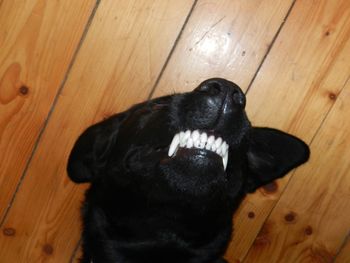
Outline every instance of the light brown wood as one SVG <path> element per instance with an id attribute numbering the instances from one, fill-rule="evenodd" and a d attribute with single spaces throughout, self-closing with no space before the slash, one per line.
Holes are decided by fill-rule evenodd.
<path id="1" fill-rule="evenodd" d="M 84 186 L 77 187 L 68 179 L 65 169 L 67 156 L 78 135 L 89 125 L 112 113 L 123 109 L 138 101 L 146 99 L 166 59 L 192 5 L 192 1 L 183 0 L 173 1 L 158 0 L 154 1 L 101 1 L 87 35 L 53 113 L 14 202 L 4 223 L 2 230 L 4 234 L 0 235 L 1 262 L 68 262 L 80 236 L 80 208 Z"/>
<path id="2" fill-rule="evenodd" d="M 0 221 L 2 219 L 33 149 L 36 140 L 45 120 L 79 42 L 86 24 L 95 4 L 95 0 L 79 1 L 52 1 L 38 0 L 26 1 L 9 0 L 1 2 L 0 11 L 0 138 Z"/>
<path id="3" fill-rule="evenodd" d="M 348 43 L 350 26 L 349 19 L 349 1 L 297 1 L 276 42 L 260 71 L 247 96 L 247 111 L 254 125 L 275 127 L 292 133 L 310 142 L 333 104 L 337 95 L 343 87 L 349 76 L 350 70 L 349 58 L 350 53 Z M 237 260 L 243 260 L 258 232 L 278 199 L 290 177 L 287 177 L 266 188 L 258 190 L 255 194 L 248 196 L 235 217 L 235 233 L 232 243 L 227 252 L 227 258 L 233 262 Z M 254 217 L 248 217 L 248 213 Z"/>
<path id="4" fill-rule="evenodd" d="M 226 255 L 230 263 L 249 262 L 259 263 L 322 262 L 348 263 L 350 254 L 349 241 L 344 240 L 349 233 L 349 166 L 346 161 L 349 157 L 349 120 L 350 34 L 350 1 L 344 0 L 296 1 L 289 15 L 293 0 L 238 1 L 224 0 L 199 0 L 190 16 L 178 42 L 175 42 L 194 1 L 101 0 L 75 62 L 72 58 L 95 1 L 0 0 L 0 212 L 5 211 L 12 195 L 16 196 L 0 232 L 0 262 L 70 262 L 77 262 L 80 251 L 73 256 L 80 234 L 80 200 L 87 185 L 74 186 L 66 176 L 65 168 L 67 156 L 78 134 L 89 125 L 148 97 L 169 54 L 168 64 L 152 96 L 191 90 L 202 80 L 216 76 L 228 78 L 246 90 L 256 73 L 255 79 L 247 95 L 247 111 L 253 124 L 275 127 L 288 131 L 312 143 L 312 158 L 310 163 L 297 170 L 294 177 L 288 177 L 257 191 L 246 199 L 235 217 L 235 233 Z M 51 106 L 53 111 L 18 193 L 14 192 L 40 130 Z M 59 93 L 58 104 L 52 105 L 55 96 L 71 61 L 73 66 L 63 90 Z M 281 25 L 281 32 L 273 40 Z"/>
<path id="5" fill-rule="evenodd" d="M 78 246 L 76 253 L 75 251 L 73 257 L 71 258 L 73 258 L 71 262 L 72 263 L 81 263 L 81 260 L 83 256 L 83 252 L 81 242 Z"/>
<path id="6" fill-rule="evenodd" d="M 214 0 L 200 0 L 191 16 L 187 25 L 155 92 L 154 97 L 175 92 L 192 91 L 202 80 L 213 77 L 222 77 L 230 79 L 240 85 L 242 89 L 246 90 L 274 37 L 289 9 L 293 1 L 287 0 L 248 1 Z"/>
<path id="7" fill-rule="evenodd" d="M 350 109 L 350 80 L 339 96 L 335 105 L 311 145 L 312 157 L 309 164 L 298 170 L 290 181 L 288 187 L 262 229 L 244 262 L 269 262 L 273 263 L 282 262 L 288 263 L 301 262 L 333 262 L 337 253 L 350 230 L 350 149 L 350 124 L 348 120 Z"/>
<path id="8" fill-rule="evenodd" d="M 345 240 L 346 242 L 342 248 L 339 252 L 334 263 L 346 263 L 350 262 L 350 231 L 347 240 Z"/>

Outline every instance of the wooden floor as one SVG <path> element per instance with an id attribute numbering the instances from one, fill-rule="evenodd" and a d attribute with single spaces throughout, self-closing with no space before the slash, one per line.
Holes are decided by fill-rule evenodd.
<path id="1" fill-rule="evenodd" d="M 312 153 L 310 162 L 289 174 L 286 178 L 260 189 L 246 199 L 235 217 L 235 234 L 225 257 L 232 263 L 307 263 L 350 263 L 350 0 L 342 0 L 83 0 L 79 1 L 65 0 L 0 0 L 0 262 L 78 262 L 80 231 L 79 209 L 86 185 L 77 186 L 70 182 L 65 171 L 67 156 L 77 136 L 89 125 L 145 99 L 173 92 L 190 90 L 203 80 L 212 77 L 223 77 L 238 83 L 247 94 L 247 111 L 253 124 L 279 128 L 299 136 L 311 145 Z"/>

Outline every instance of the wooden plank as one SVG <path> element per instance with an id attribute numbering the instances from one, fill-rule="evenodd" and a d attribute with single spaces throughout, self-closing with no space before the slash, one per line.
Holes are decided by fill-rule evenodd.
<path id="1" fill-rule="evenodd" d="M 248 114 L 255 125 L 259 125 L 276 127 L 295 134 L 309 142 L 317 131 L 320 125 L 329 111 L 348 78 L 350 73 L 350 49 L 349 45 L 350 25 L 350 1 L 297 1 L 276 42 L 248 93 L 247 108 Z M 290 177 L 287 177 L 258 191 L 252 195 L 248 196 L 242 205 L 239 212 L 235 217 L 235 234 L 231 245 L 228 250 L 227 258 L 233 262 L 243 260 L 263 224 L 282 193 L 286 184 Z M 293 195 L 298 195 L 298 190 Z"/>
<path id="2" fill-rule="evenodd" d="M 345 244 L 344 245 L 337 256 L 335 261 L 333 262 L 336 263 L 346 263 L 350 262 L 350 233 L 349 231 L 348 237 Z"/>
<path id="3" fill-rule="evenodd" d="M 95 4 L 95 0 L 79 1 L 58 1 L 33 0 L 27 1 L 3 0 L 0 7 L 0 124 L 0 222 L 4 215 L 32 151 L 37 138 L 64 77 L 80 40 L 89 17 Z"/>
<path id="4" fill-rule="evenodd" d="M 311 146 L 313 154 L 309 164 L 298 170 L 290 181 L 287 188 L 258 236 L 249 252 L 248 256 L 244 262 L 269 262 L 273 263 L 282 262 L 288 263 L 301 262 L 334 262 L 336 255 L 350 231 L 350 181 L 350 123 L 349 119 L 350 109 L 350 80 L 338 98 L 334 107 L 322 126 Z"/>
<path id="5" fill-rule="evenodd" d="M 246 90 L 273 39 L 289 9 L 293 1 L 273 0 L 259 1 L 199 0 L 196 7 L 168 65 L 153 96 L 158 96 L 175 92 L 190 91 L 203 80 L 212 77 L 222 77 L 230 79 L 240 85 L 242 89 Z"/>
<path id="6" fill-rule="evenodd" d="M 68 262 L 80 236 L 80 203 L 84 186 L 77 186 L 70 182 L 65 171 L 67 157 L 78 135 L 89 125 L 114 112 L 121 110 L 135 102 L 146 99 L 165 61 L 193 3 L 187 0 L 168 1 L 160 0 L 153 1 L 143 0 L 117 0 L 113 1 L 101 1 L 84 42 L 77 57 L 65 86 L 59 97 L 57 104 L 31 163 L 11 209 L 4 223 L 2 232 L 13 235 L 0 235 L 1 262 Z"/>

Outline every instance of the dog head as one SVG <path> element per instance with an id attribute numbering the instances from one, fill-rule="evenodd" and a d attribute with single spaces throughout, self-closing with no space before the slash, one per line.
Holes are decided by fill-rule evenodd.
<path id="1" fill-rule="evenodd" d="M 217 78 L 206 80 L 191 92 L 166 96 L 135 105 L 127 111 L 120 113 L 89 128 L 81 135 L 72 150 L 68 163 L 68 174 L 73 181 L 79 183 L 85 182 L 102 183 L 112 186 L 135 186 L 139 191 L 150 192 L 151 188 L 159 193 L 172 191 L 202 196 L 211 193 L 225 191 L 230 187 L 230 194 L 235 195 L 249 192 L 282 176 L 308 159 L 309 151 L 308 146 L 296 137 L 274 129 L 252 127 L 245 113 L 245 95 L 237 85 L 227 80 Z"/>

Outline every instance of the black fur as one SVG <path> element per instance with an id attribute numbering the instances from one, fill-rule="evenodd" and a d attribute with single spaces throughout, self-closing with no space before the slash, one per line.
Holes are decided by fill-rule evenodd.
<path id="1" fill-rule="evenodd" d="M 295 137 L 274 129 L 252 127 L 245 114 L 245 97 L 239 87 L 233 83 L 222 79 L 211 79 L 202 83 L 192 92 L 158 98 L 135 106 L 128 110 L 90 127 L 78 139 L 71 153 L 68 163 L 68 175 L 75 183 L 90 182 L 91 186 L 87 192 L 83 212 L 84 227 L 83 234 L 83 263 L 109 263 L 221 263 L 227 262 L 222 258 L 231 236 L 233 213 L 246 193 L 255 191 L 259 187 L 285 175 L 290 170 L 306 161 L 309 156 L 309 148 L 305 143 Z M 174 158 L 168 157 L 167 153 L 173 136 L 177 133 L 188 129 L 204 131 L 220 136 L 229 144 L 229 158 L 227 170 L 224 171 L 221 157 L 212 152 L 196 149 L 180 149 Z"/>

